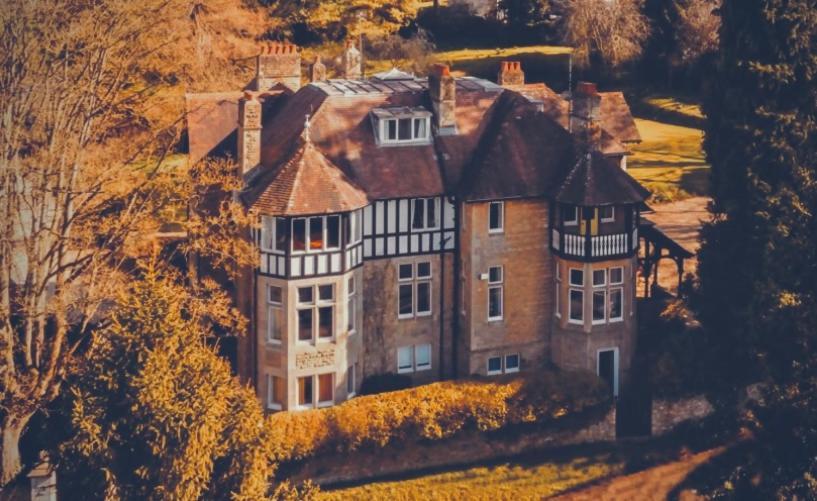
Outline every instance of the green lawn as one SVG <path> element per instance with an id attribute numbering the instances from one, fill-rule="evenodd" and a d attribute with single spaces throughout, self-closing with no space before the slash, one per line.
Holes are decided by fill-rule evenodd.
<path id="1" fill-rule="evenodd" d="M 386 481 L 330 491 L 321 491 L 319 500 L 362 500 L 385 499 L 396 501 L 414 499 L 456 500 L 473 499 L 538 499 L 554 495 L 580 485 L 624 472 L 626 463 L 622 457 L 612 452 L 599 452 L 592 454 L 569 457 L 510 462 L 488 466 L 472 467 L 397 481 Z"/>
<path id="2" fill-rule="evenodd" d="M 708 183 L 709 167 L 706 162 L 702 148 L 703 130 L 644 119 L 636 119 L 637 126 L 642 137 L 643 142 L 632 147 L 633 154 L 628 160 L 629 173 L 653 192 L 652 200 L 656 202 L 672 201 L 693 196 L 708 194 Z"/>

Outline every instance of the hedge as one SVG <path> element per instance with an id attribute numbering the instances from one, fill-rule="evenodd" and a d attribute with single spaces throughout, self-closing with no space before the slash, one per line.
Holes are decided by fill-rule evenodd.
<path id="1" fill-rule="evenodd" d="M 356 398 L 334 407 L 300 412 L 282 412 L 268 416 L 272 460 L 280 462 L 299 461 L 323 452 L 349 452 L 364 447 L 382 447 L 393 441 L 416 440 L 436 440 L 449 437 L 464 429 L 495 430 L 514 424 L 546 422 L 595 407 L 608 400 L 608 389 L 594 374 L 583 372 L 542 372 L 533 374 L 493 379 L 471 379 L 439 382 L 409 389 Z"/>

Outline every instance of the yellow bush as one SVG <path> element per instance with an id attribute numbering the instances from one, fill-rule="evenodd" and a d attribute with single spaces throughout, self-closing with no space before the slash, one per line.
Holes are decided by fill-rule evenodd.
<path id="1" fill-rule="evenodd" d="M 276 413 L 268 417 L 271 438 L 270 451 L 273 459 L 280 462 L 299 461 L 321 452 L 349 452 L 364 447 L 382 447 L 393 441 L 424 440 L 437 440 L 449 437 L 466 428 L 489 431 L 521 423 L 543 423 L 591 408 L 607 401 L 607 389 L 593 374 L 574 372 L 542 372 L 534 374 L 488 379 L 479 378 L 439 382 L 399 391 L 359 397 L 331 408 L 305 411 Z"/>

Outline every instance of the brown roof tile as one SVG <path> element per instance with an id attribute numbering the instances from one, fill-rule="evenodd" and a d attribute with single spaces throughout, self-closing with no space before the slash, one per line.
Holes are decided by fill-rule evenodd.
<path id="1" fill-rule="evenodd" d="M 562 203 L 584 206 L 595 206 L 643 202 L 649 197 L 650 193 L 619 166 L 617 161 L 606 157 L 597 150 L 590 153 L 581 154 L 571 170 L 553 194 L 555 200 Z"/>
<path id="2" fill-rule="evenodd" d="M 243 195 L 244 201 L 250 209 L 269 215 L 292 216 L 344 212 L 361 208 L 368 205 L 369 201 L 365 193 L 344 175 L 342 171 L 329 160 L 309 141 L 301 140 L 299 145 L 290 158 L 276 169 L 268 174 Z"/>

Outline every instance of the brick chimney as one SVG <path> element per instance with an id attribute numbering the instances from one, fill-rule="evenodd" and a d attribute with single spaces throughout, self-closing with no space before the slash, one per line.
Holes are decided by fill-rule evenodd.
<path id="1" fill-rule="evenodd" d="M 301 80 L 301 56 L 296 45 L 289 43 L 274 42 L 262 48 L 260 53 L 257 57 L 256 86 L 255 91 L 265 91 L 270 89 L 280 82 L 294 92 L 300 88 Z"/>
<path id="2" fill-rule="evenodd" d="M 571 105 L 570 124 L 570 129 L 573 134 L 582 141 L 586 142 L 592 150 L 600 148 L 601 138 L 600 113 L 601 95 L 599 95 L 595 84 L 587 82 L 579 82 L 573 96 Z"/>
<path id="3" fill-rule="evenodd" d="M 497 81 L 500 86 L 520 86 L 525 84 L 525 78 L 524 73 L 521 68 L 521 62 L 517 61 L 502 61 Z"/>
<path id="4" fill-rule="evenodd" d="M 343 78 L 353 80 L 362 78 L 362 56 L 360 52 L 356 47 L 354 41 L 347 39 L 341 59 L 341 73 Z"/>
<path id="5" fill-rule="evenodd" d="M 326 66 L 322 63 L 320 55 L 317 55 L 314 62 L 310 65 L 309 70 L 309 78 L 310 82 L 318 82 L 326 80 Z"/>
<path id="6" fill-rule="evenodd" d="M 441 64 L 435 64 L 432 68 L 428 78 L 429 93 L 432 103 L 434 114 L 434 125 L 440 135 L 456 134 L 456 85 L 454 77 L 450 73 L 450 69 L 447 65 Z"/>
<path id="7" fill-rule="evenodd" d="M 239 101 L 238 146 L 238 160 L 242 174 L 244 174 L 251 170 L 260 163 L 261 143 L 261 115 L 262 107 L 257 94 L 254 92 L 247 91 Z"/>

